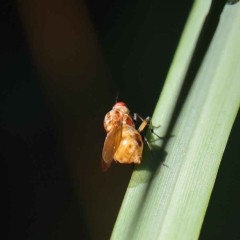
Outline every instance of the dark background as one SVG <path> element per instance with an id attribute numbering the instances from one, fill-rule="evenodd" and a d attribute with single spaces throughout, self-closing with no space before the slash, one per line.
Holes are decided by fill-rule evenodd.
<path id="1" fill-rule="evenodd" d="M 162 1 L 152 0 L 148 1 L 126 0 L 104 1 L 86 1 L 86 9 L 83 2 L 74 0 L 66 1 L 1 1 L 0 6 L 0 122 L 1 158 L 7 168 L 7 188 L 2 188 L 2 199 L 6 199 L 8 225 L 7 232 L 8 239 L 22 238 L 27 239 L 108 239 L 110 235 L 132 171 L 132 166 L 114 164 L 108 172 L 103 174 L 100 168 L 102 146 L 105 136 L 102 124 L 105 113 L 111 109 L 118 91 L 120 100 L 128 103 L 129 108 L 143 116 L 151 115 L 157 101 L 181 33 L 192 5 L 192 1 Z M 240 239 L 238 217 L 240 213 L 239 162 L 240 125 L 239 114 L 234 125 L 225 151 L 201 233 L 200 239 Z"/>

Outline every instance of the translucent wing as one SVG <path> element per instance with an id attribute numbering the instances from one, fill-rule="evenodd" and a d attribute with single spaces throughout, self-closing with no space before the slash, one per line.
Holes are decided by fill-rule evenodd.
<path id="1" fill-rule="evenodd" d="M 106 138 L 105 141 L 102 154 L 102 170 L 105 171 L 109 168 L 113 160 L 114 155 L 119 146 L 121 140 L 122 134 L 122 120 L 121 120 L 117 122 L 116 123 L 113 129 L 108 133 Z"/>

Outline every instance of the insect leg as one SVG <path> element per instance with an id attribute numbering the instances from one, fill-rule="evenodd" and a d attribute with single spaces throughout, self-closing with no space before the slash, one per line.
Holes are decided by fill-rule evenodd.
<path id="1" fill-rule="evenodd" d="M 148 125 L 151 120 L 151 118 L 149 116 L 144 119 L 138 114 L 137 113 L 133 113 L 133 118 L 136 122 L 138 118 L 143 122 L 147 122 Z"/>
<path id="2" fill-rule="evenodd" d="M 153 150 L 146 136 L 142 136 L 144 140 L 148 146 L 152 156 L 154 159 L 154 155 Z M 161 164 L 166 167 L 168 167 L 168 165 L 164 164 L 161 160 Z"/>
<path id="3" fill-rule="evenodd" d="M 159 135 L 154 132 L 155 127 L 156 128 L 158 128 L 162 125 L 157 126 L 153 126 L 152 123 L 151 119 L 152 118 L 148 117 L 144 119 L 139 115 L 136 113 L 133 114 L 133 118 L 136 122 L 138 117 L 142 122 L 142 123 L 139 127 L 138 131 L 140 132 L 144 130 L 144 128 L 148 125 L 150 129 L 151 133 L 158 137 L 160 139 L 164 139 L 164 137 L 160 137 Z"/>
<path id="4" fill-rule="evenodd" d="M 138 117 L 142 122 L 143 123 L 139 126 L 138 130 L 140 133 L 142 137 L 148 146 L 149 149 L 153 158 L 154 158 L 153 150 L 150 143 L 149 142 L 146 136 L 142 134 L 142 132 L 147 125 L 149 126 L 151 133 L 157 136 L 158 138 L 163 139 L 163 137 L 161 137 L 157 134 L 154 131 L 155 128 L 159 128 L 160 126 L 161 125 L 157 126 L 153 126 L 152 123 L 151 119 L 152 118 L 148 117 L 144 119 L 139 115 L 136 113 L 133 114 L 133 119 L 136 121 Z M 167 165 L 162 162 L 161 163 L 163 166 L 168 167 L 168 165 Z"/>
<path id="5" fill-rule="evenodd" d="M 133 116 L 133 120 L 137 121 L 138 117 L 142 122 L 140 126 L 139 125 L 138 131 L 141 132 L 144 130 L 147 125 L 149 125 L 149 122 L 152 120 L 150 119 L 152 118 L 148 117 L 144 119 L 139 115 L 136 113 L 134 113 Z"/>

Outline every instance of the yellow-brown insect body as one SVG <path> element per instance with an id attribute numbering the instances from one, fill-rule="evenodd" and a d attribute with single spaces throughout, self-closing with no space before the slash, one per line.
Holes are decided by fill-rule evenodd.
<path id="1" fill-rule="evenodd" d="M 141 135 L 135 128 L 133 120 L 129 115 L 130 111 L 123 102 L 116 103 L 111 111 L 107 113 L 104 119 L 104 127 L 107 133 L 108 133 L 104 144 L 102 156 L 102 168 L 105 172 L 112 163 L 113 159 L 118 162 L 127 164 L 134 163 L 140 164 L 142 159 L 143 144 Z"/>
<path id="2" fill-rule="evenodd" d="M 106 132 L 110 132 L 119 121 L 123 122 L 121 123 L 123 124 L 127 124 L 135 128 L 135 126 L 132 119 L 129 115 L 130 111 L 129 110 L 126 106 L 119 106 L 115 107 L 114 105 L 113 110 L 112 110 L 106 114 L 105 118 L 104 119 L 104 127 L 106 131 Z"/>
<path id="3" fill-rule="evenodd" d="M 123 125 L 122 134 L 122 138 L 118 148 L 115 153 L 114 156 L 114 160 L 119 162 L 128 164 L 135 163 L 140 164 L 142 159 L 143 144 L 141 135 L 139 133 L 136 129 L 126 124 Z"/>

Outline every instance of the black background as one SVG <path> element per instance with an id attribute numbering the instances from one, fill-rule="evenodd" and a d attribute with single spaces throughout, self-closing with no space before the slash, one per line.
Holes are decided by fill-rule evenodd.
<path id="1" fill-rule="evenodd" d="M 139 1 L 135 0 L 95 1 L 87 0 L 86 4 L 102 54 L 109 78 L 110 86 L 98 84 L 96 89 L 91 85 L 86 89 L 73 91 L 71 87 L 68 94 L 56 91 L 55 85 L 47 82 L 53 75 L 42 70 L 40 62 L 32 51 L 31 32 L 25 29 L 24 14 L 18 1 L 0 1 L 0 27 L 1 31 L 0 58 L 0 131 L 2 168 L 4 174 L 6 162 L 7 174 L 7 191 L 3 186 L 2 199 L 7 199 L 8 225 L 7 231 L 8 239 L 22 238 L 31 239 L 108 239 L 114 223 L 132 171 L 132 166 L 122 166 L 114 164 L 106 174 L 102 174 L 100 167 L 101 149 L 105 136 L 102 126 L 102 120 L 106 112 L 110 110 L 115 101 L 116 92 L 119 91 L 119 100 L 127 102 L 129 107 L 143 116 L 151 115 L 157 101 L 180 36 L 193 1 Z M 238 217 L 240 213 L 239 166 L 240 121 L 238 115 L 231 133 L 219 171 L 201 233 L 200 239 L 240 239 Z M 68 126 L 73 122 L 72 132 L 76 123 L 79 143 L 75 137 L 71 145 L 71 134 L 67 136 Z M 79 156 L 74 155 L 78 162 L 71 162 L 68 155 L 74 143 L 78 149 Z M 74 73 L 67 72 L 60 81 L 74 78 Z M 69 95 L 71 99 L 66 104 L 63 100 Z M 77 76 L 74 84 L 78 85 Z M 43 13 L 39 9 L 39 17 Z M 78 118 L 83 120 L 77 123 Z M 78 7 L 78 1 L 74 2 Z"/>

